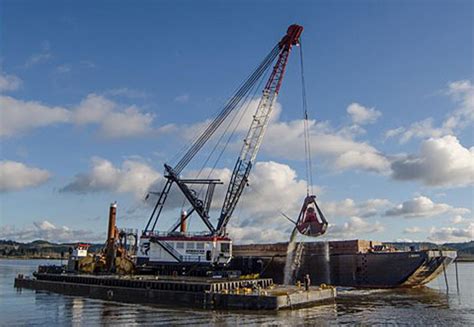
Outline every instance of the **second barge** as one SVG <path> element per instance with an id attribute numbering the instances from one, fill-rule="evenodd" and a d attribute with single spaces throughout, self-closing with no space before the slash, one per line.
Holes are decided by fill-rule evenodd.
<path id="1" fill-rule="evenodd" d="M 456 251 L 436 250 L 421 250 L 399 251 L 385 246 L 379 242 L 360 240 L 349 240 L 345 241 L 315 242 L 304 243 L 304 249 L 301 256 L 301 262 L 295 276 L 297 280 L 301 280 L 304 275 L 309 274 L 314 284 L 326 283 L 331 285 L 353 287 L 374 288 L 415 287 L 424 285 L 436 278 L 454 261 L 457 255 Z M 234 245 L 233 254 L 232 268 L 240 270 L 244 273 L 260 273 L 262 277 L 272 278 L 277 283 L 283 283 L 283 273 L 286 259 L 287 243 L 271 244 Z"/>

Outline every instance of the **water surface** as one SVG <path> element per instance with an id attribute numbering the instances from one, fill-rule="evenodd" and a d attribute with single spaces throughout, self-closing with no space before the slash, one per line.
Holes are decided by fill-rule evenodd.
<path id="1" fill-rule="evenodd" d="M 166 308 L 157 306 L 125 304 L 23 289 L 17 291 L 13 286 L 14 278 L 18 273 L 31 274 L 39 264 L 58 263 L 58 261 L 36 260 L 0 260 L 0 326 L 76 325 L 89 326 L 114 325 L 184 325 L 203 326 L 208 325 L 231 326 L 269 326 L 328 325 L 403 325 L 474 326 L 474 263 L 459 263 L 459 293 L 457 292 L 454 265 L 448 266 L 447 273 L 450 292 L 446 292 L 445 281 L 443 276 L 432 282 L 426 287 L 415 289 L 389 290 L 358 290 L 340 289 L 336 304 L 320 306 L 292 311 L 266 312 L 209 311 L 183 308 Z"/>

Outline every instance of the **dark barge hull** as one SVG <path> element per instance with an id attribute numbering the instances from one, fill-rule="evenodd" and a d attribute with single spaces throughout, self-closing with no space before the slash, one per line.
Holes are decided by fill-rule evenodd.
<path id="1" fill-rule="evenodd" d="M 414 287 L 424 285 L 439 276 L 456 257 L 456 251 L 433 251 L 429 250 L 421 251 L 375 252 L 351 253 L 338 253 L 331 245 L 328 251 L 324 242 L 313 242 L 305 245 L 300 267 L 295 277 L 300 281 L 304 275 L 309 274 L 313 283 L 317 285 L 323 283 L 338 286 L 351 287 L 374 288 Z M 287 244 L 234 246 L 235 257 L 232 263 L 232 269 L 241 269 L 243 273 L 260 272 L 262 277 L 271 278 L 277 283 L 283 283 Z"/>
<path id="2" fill-rule="evenodd" d="M 313 305 L 319 303 L 334 302 L 337 291 L 333 288 L 326 288 L 312 287 L 307 291 L 293 287 L 281 287 L 274 285 L 272 280 L 263 278 L 255 279 L 238 279 L 212 280 L 195 277 L 180 277 L 176 278 L 147 276 L 136 277 L 122 277 L 115 275 L 98 276 L 94 275 L 35 273 L 36 278 L 30 278 L 19 275 L 15 280 L 14 286 L 19 289 L 24 288 L 51 292 L 75 296 L 81 296 L 104 300 L 130 303 L 153 304 L 172 306 L 192 307 L 204 309 L 271 310 L 288 309 Z M 240 292 L 238 290 L 252 285 L 260 290 L 249 294 Z"/>

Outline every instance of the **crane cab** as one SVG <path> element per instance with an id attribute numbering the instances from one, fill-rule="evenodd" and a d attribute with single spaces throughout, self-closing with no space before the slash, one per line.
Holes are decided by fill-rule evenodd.
<path id="1" fill-rule="evenodd" d="M 143 266 L 151 267 L 163 265 L 181 265 L 224 266 L 228 264 L 232 257 L 232 241 L 227 237 L 223 237 L 208 235 L 191 234 L 178 232 L 176 233 L 148 233 L 141 236 L 140 243 L 139 252 L 137 256 L 137 264 Z"/>

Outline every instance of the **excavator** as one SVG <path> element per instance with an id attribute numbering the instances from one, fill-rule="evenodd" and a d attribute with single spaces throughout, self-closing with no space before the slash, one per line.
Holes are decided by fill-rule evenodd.
<path id="1" fill-rule="evenodd" d="M 175 164 L 164 164 L 165 180 L 161 192 L 151 192 L 147 197 L 153 195 L 157 198 L 154 207 L 140 238 L 140 245 L 137 257 L 137 267 L 143 271 L 150 270 L 164 272 L 189 271 L 201 267 L 220 267 L 228 265 L 232 257 L 232 241 L 227 232 L 226 228 L 249 181 L 249 176 L 253 167 L 267 128 L 280 90 L 290 54 L 295 46 L 300 46 L 303 93 L 303 104 L 305 123 L 305 149 L 307 164 L 307 175 L 311 168 L 311 157 L 309 139 L 308 116 L 304 83 L 302 48 L 301 43 L 302 26 L 294 24 L 289 27 L 286 33 L 256 68 L 234 93 L 219 112 L 199 136 L 195 137 L 193 141 Z M 223 184 L 222 180 L 210 178 L 223 152 L 236 132 L 238 125 L 257 98 L 258 102 L 230 179 L 217 222 L 213 223 L 211 213 L 216 211 L 212 205 L 214 192 L 217 185 Z M 310 194 L 311 178 L 308 182 L 308 192 L 297 220 L 293 222 L 300 233 L 306 236 L 320 236 L 326 232 L 328 224 L 317 203 L 315 195 Z M 182 210 L 178 220 L 166 231 L 157 231 L 157 224 L 161 217 L 173 186 L 177 188 L 190 206 L 189 210 Z M 206 144 L 216 140 L 221 143 L 216 143 L 205 160 L 198 176 L 194 178 L 183 178 L 183 171 L 203 148 Z M 207 230 L 193 233 L 187 231 L 187 223 L 193 214 L 198 216 Z M 201 177 L 212 155 L 217 156 L 216 162 L 207 177 Z M 261 85 L 263 89 L 258 97 Z M 265 76 L 268 76 L 264 85 Z"/>
<path id="2" fill-rule="evenodd" d="M 67 266 L 69 271 L 74 271 L 82 273 L 116 273 L 120 275 L 126 275 L 135 273 L 135 256 L 137 245 L 137 237 L 136 232 L 124 229 L 118 229 L 116 226 L 117 203 L 115 202 L 110 204 L 107 239 L 104 248 L 99 252 L 94 254 L 87 251 L 88 245 L 78 244 L 69 257 Z"/>

